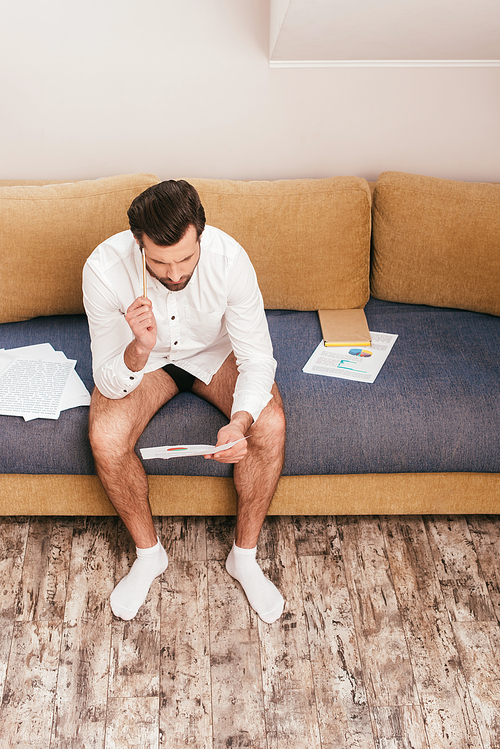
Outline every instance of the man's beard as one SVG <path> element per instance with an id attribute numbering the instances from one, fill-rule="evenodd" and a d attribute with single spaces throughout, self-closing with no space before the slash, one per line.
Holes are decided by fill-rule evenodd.
<path id="1" fill-rule="evenodd" d="M 193 276 L 194 272 L 187 276 L 182 277 L 181 282 L 176 284 L 166 279 L 164 279 L 158 276 L 152 271 L 148 264 L 147 268 L 149 273 L 160 283 L 166 288 L 170 291 L 179 291 L 184 289 L 187 285 Z"/>
<path id="2" fill-rule="evenodd" d="M 185 288 L 191 279 L 192 278 L 192 274 L 183 280 L 179 283 L 175 283 L 165 280 L 156 277 L 159 282 L 170 291 L 179 291 Z"/>

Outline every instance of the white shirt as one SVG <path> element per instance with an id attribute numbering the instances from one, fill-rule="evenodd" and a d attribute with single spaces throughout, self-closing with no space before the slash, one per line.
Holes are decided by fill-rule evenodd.
<path id="1" fill-rule="evenodd" d="M 187 286 L 179 291 L 170 291 L 148 273 L 147 293 L 152 302 L 157 325 L 157 341 L 143 370 L 136 372 L 129 370 L 124 361 L 124 351 L 134 337 L 124 315 L 135 299 L 143 294 L 142 261 L 140 250 L 131 232 L 127 231 L 115 235 L 97 247 L 88 259 L 83 270 L 83 296 L 90 329 L 94 381 L 100 392 L 110 399 L 122 398 L 139 386 L 144 374 L 173 362 L 207 384 L 233 350 L 239 371 L 233 398 L 232 414 L 238 411 L 248 411 L 255 421 L 270 400 L 276 367 L 262 299 L 255 272 L 246 252 L 236 241 L 220 230 L 207 225 L 200 239 L 200 259 Z"/>

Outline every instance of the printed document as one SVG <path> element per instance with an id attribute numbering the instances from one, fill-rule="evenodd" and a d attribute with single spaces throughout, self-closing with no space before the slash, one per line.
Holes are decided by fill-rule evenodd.
<path id="1" fill-rule="evenodd" d="M 20 415 L 29 414 L 41 418 L 58 419 L 60 412 L 59 403 L 69 375 L 77 361 L 53 362 L 38 360 L 15 359 L 3 370 L 0 376 L 0 412 L 4 415 Z"/>
<path id="2" fill-rule="evenodd" d="M 13 349 L 0 349 L 0 414 L 22 416 L 26 421 L 38 418 L 58 419 L 61 410 L 90 404 L 90 394 L 74 368 L 77 361 L 67 359 L 63 352 L 54 350 L 50 343 L 45 343 Z"/>
<path id="3" fill-rule="evenodd" d="M 240 439 L 217 447 L 210 445 L 185 445 L 163 446 L 140 449 L 141 456 L 145 459 L 159 458 L 164 459 L 179 457 L 198 456 L 217 453 L 228 449 L 247 438 L 245 437 Z"/>
<path id="4" fill-rule="evenodd" d="M 320 375 L 369 383 L 374 382 L 390 352 L 398 336 L 393 334 L 379 333 L 370 331 L 371 341 L 371 346 L 326 347 L 322 340 L 302 370 L 305 373 Z"/>

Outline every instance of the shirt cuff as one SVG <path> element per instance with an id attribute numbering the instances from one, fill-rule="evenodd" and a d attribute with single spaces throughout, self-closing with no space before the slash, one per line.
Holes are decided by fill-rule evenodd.
<path id="1" fill-rule="evenodd" d="M 104 365 L 101 370 L 101 375 L 96 383 L 98 388 L 103 395 L 112 399 L 119 399 L 124 397 L 130 393 L 138 387 L 142 380 L 144 375 L 144 369 L 137 372 L 130 370 L 126 365 L 124 361 L 124 354 L 122 353 L 112 361 Z"/>
<path id="2" fill-rule="evenodd" d="M 243 391 L 234 394 L 233 403 L 231 411 L 231 418 L 237 411 L 245 411 L 251 414 L 251 415 L 255 423 L 264 408 L 272 399 L 272 394 L 270 394 L 266 397 L 262 397 L 249 391 Z"/>

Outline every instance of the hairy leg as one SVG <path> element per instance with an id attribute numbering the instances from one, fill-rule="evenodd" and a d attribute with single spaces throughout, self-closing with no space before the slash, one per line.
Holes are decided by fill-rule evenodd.
<path id="1" fill-rule="evenodd" d="M 235 545 L 244 548 L 252 548 L 256 546 L 258 537 L 281 473 L 284 459 L 285 421 L 282 400 L 275 383 L 272 390 L 273 398 L 249 429 L 248 452 L 242 461 L 234 465 L 234 481 L 238 499 Z M 234 355 L 230 355 L 208 386 L 197 379 L 192 391 L 216 405 L 229 419 L 236 380 L 238 374 Z"/>
<path id="2" fill-rule="evenodd" d="M 176 385 L 162 369 L 145 375 L 139 387 L 123 399 L 116 400 L 106 399 L 96 388 L 92 396 L 89 418 L 89 435 L 94 457 L 97 473 L 110 500 L 129 531 L 137 548 L 148 548 L 154 546 L 157 542 L 148 496 L 148 481 L 142 465 L 134 450 L 137 441 L 153 415 L 178 392 Z"/>
<path id="3" fill-rule="evenodd" d="M 284 600 L 276 586 L 265 576 L 256 560 L 256 550 L 258 537 L 281 473 L 284 458 L 285 420 L 281 398 L 275 383 L 272 390 L 273 398 L 248 430 L 247 455 L 234 465 L 234 481 L 238 498 L 236 532 L 235 542 L 226 560 L 226 569 L 241 585 L 251 606 L 264 622 L 271 623 L 277 620 L 283 612 Z M 235 358 L 231 354 L 208 387 L 196 381 L 193 391 L 215 404 L 229 418 L 237 373 Z"/>
<path id="4" fill-rule="evenodd" d="M 285 419 L 281 397 L 275 383 L 272 392 L 273 398 L 250 429 L 249 450 L 245 459 L 234 467 L 234 482 L 238 497 L 238 508 L 236 534 L 236 544 L 241 547 L 250 548 L 256 546 L 258 537 L 281 474 L 284 460 L 285 428 Z"/>

